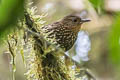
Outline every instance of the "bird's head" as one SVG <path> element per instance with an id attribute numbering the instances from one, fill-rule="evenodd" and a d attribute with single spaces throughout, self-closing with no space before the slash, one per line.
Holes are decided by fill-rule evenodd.
<path id="1" fill-rule="evenodd" d="M 72 30 L 72 31 L 79 32 L 80 29 L 82 24 L 86 22 L 87 22 L 91 21 L 87 19 L 83 19 L 79 16 L 75 15 L 71 14 L 73 15 L 69 15 L 63 18 L 61 21 L 65 26 L 63 27 L 65 27 Z"/>

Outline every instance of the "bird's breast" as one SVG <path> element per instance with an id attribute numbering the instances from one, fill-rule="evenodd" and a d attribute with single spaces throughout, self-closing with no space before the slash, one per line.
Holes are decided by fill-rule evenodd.
<path id="1" fill-rule="evenodd" d="M 66 52 L 68 50 L 71 49 L 74 44 L 76 40 L 76 35 L 71 31 L 67 30 L 63 31 L 65 30 L 61 31 L 60 33 L 58 32 L 56 32 L 56 40 L 59 45 L 63 48 L 64 48 Z"/>
<path id="2" fill-rule="evenodd" d="M 71 49 L 74 44 L 76 40 L 77 35 L 75 35 L 77 34 L 72 31 L 68 29 L 65 29 L 67 28 L 60 26 L 62 27 L 51 28 L 50 29 L 48 25 L 47 27 L 43 28 L 43 33 L 46 35 L 44 35 L 46 40 L 52 43 L 52 44 L 56 44 L 60 45 L 60 47 L 64 49 L 66 51 L 70 49 Z"/>

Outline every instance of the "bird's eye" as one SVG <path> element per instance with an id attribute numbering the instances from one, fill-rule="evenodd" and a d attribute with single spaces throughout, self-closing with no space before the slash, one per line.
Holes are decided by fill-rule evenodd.
<path id="1" fill-rule="evenodd" d="M 77 19 L 74 19 L 73 22 L 77 22 Z"/>

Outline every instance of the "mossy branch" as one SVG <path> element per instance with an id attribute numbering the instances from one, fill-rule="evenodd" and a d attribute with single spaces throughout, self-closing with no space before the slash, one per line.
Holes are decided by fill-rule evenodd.
<path id="1" fill-rule="evenodd" d="M 31 57 L 33 58 L 33 62 L 30 62 L 30 65 L 32 65 L 32 67 L 30 67 L 28 72 L 30 72 L 30 73 L 27 74 L 29 80 L 30 79 L 45 80 L 72 80 L 72 79 L 69 74 L 68 72 L 70 71 L 68 70 L 64 60 L 60 58 L 65 56 L 62 55 L 62 56 L 59 55 L 58 57 L 58 54 L 64 54 L 64 52 L 59 48 L 60 49 L 56 48 L 56 46 L 50 43 L 45 40 L 40 32 L 36 32 L 39 31 L 35 29 L 34 25 L 36 25 L 32 18 L 30 16 L 27 12 L 25 12 L 25 16 L 26 24 L 30 31 L 31 30 L 34 32 L 30 34 L 33 34 L 33 36 L 32 36 L 34 41 L 33 44 L 34 48 L 32 49 L 34 49 L 34 53 L 30 53 L 33 55 Z M 38 35 L 34 35 L 37 34 L 39 34 L 39 37 Z M 33 73 L 34 71 L 36 72 L 34 73 Z M 32 72 L 32 74 L 30 74 L 31 72 Z M 35 34 L 33 33 L 35 32 Z M 43 38 L 40 38 L 41 37 Z M 35 76 L 32 76 L 33 75 Z"/>

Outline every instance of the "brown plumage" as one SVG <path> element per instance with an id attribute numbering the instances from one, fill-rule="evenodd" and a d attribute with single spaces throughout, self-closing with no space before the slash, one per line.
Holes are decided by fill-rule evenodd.
<path id="1" fill-rule="evenodd" d="M 65 17 L 59 21 L 53 23 L 42 27 L 41 30 L 43 34 L 47 40 L 54 44 L 60 45 L 60 47 L 66 51 L 69 51 L 67 50 L 71 49 L 75 42 L 77 38 L 77 35 L 80 30 L 81 26 L 82 23 L 90 21 L 91 20 L 84 20 L 79 17 L 80 16 L 75 15 L 71 14 L 73 15 L 69 15 Z"/>

